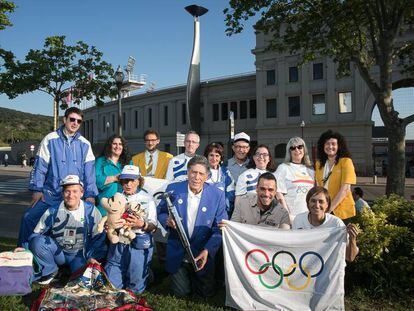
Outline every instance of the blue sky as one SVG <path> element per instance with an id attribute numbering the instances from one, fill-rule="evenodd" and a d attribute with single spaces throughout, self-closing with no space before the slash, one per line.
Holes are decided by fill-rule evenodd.
<path id="1" fill-rule="evenodd" d="M 193 18 L 184 10 L 185 6 L 196 3 L 209 9 L 208 13 L 201 18 L 201 78 L 205 79 L 254 71 L 254 57 L 251 51 L 255 46 L 255 36 L 250 22 L 241 34 L 229 37 L 225 35 L 225 27 L 223 10 L 229 2 L 220 0 L 201 1 L 155 0 L 148 1 L 128 0 L 73 0 L 69 1 L 55 0 L 13 0 L 18 7 L 10 17 L 14 25 L 0 32 L 0 45 L 5 49 L 13 51 L 19 60 L 23 58 L 31 48 L 42 49 L 46 36 L 65 35 L 69 44 L 81 40 L 90 45 L 94 45 L 104 53 L 104 59 L 115 66 L 125 66 L 129 55 L 136 57 L 135 74 L 148 74 L 148 82 L 155 82 L 155 89 L 185 83 L 187 78 L 188 66 L 192 48 L 193 32 Z M 4 95 L 0 95 L 0 106 L 33 113 L 52 115 L 52 98 L 40 91 L 20 96 L 11 101 Z M 403 117 L 414 112 L 414 105 L 408 105 L 414 101 L 413 88 L 395 93 L 395 97 L 401 96 L 404 108 L 395 100 L 397 108 Z M 378 112 L 374 109 L 373 118 L 377 125 L 382 125 Z M 410 125 L 407 138 L 414 139 L 414 125 Z"/>
<path id="2" fill-rule="evenodd" d="M 18 59 L 23 59 L 30 49 L 42 49 L 45 37 L 55 35 L 65 35 L 69 44 L 74 44 L 78 39 L 95 46 L 104 53 L 104 59 L 116 67 L 125 65 L 130 55 L 136 58 L 135 74 L 148 74 L 148 82 L 155 82 L 155 88 L 170 86 L 186 82 L 193 38 L 193 17 L 184 10 L 185 6 L 196 3 L 209 9 L 208 13 L 201 18 L 201 78 L 203 79 L 254 71 L 254 58 L 251 52 L 255 45 L 255 36 L 251 27 L 247 27 L 243 33 L 232 37 L 226 36 L 223 10 L 228 2 L 216 0 L 204 1 L 155 0 L 149 1 L 127 0 L 73 0 L 69 1 L 47 0 L 13 0 L 18 7 L 10 17 L 13 25 L 0 33 L 0 43 L 2 48 L 13 51 Z M 11 100 L 0 94 L 0 106 L 33 113 L 52 115 L 52 97 L 37 91 Z"/>

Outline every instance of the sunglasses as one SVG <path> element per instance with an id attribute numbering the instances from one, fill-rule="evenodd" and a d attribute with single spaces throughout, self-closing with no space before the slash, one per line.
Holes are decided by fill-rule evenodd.
<path id="1" fill-rule="evenodd" d="M 295 149 L 302 150 L 304 146 L 303 145 L 300 145 L 296 146 L 292 146 L 288 149 L 290 149 L 290 151 L 294 151 Z"/>
<path id="2" fill-rule="evenodd" d="M 82 119 L 78 119 L 71 117 L 70 116 L 69 121 L 72 123 L 77 122 L 77 124 L 81 124 L 83 120 Z"/>

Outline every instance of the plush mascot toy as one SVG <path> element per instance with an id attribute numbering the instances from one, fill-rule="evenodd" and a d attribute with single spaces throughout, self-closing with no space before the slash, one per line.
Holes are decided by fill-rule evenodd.
<path id="1" fill-rule="evenodd" d="M 130 215 L 132 215 L 145 220 L 146 213 L 145 211 L 138 202 L 127 202 L 125 211 L 122 216 L 123 219 L 127 219 Z M 123 235 L 131 236 L 131 234 L 135 237 L 135 233 L 131 231 L 132 227 L 126 224 L 121 228 L 120 233 Z"/>
<path id="2" fill-rule="evenodd" d="M 107 224 L 107 236 L 110 242 L 114 244 L 118 243 L 120 240 L 116 224 L 122 217 L 126 209 L 126 205 L 127 201 L 124 195 L 120 193 L 116 193 L 113 197 L 109 198 L 104 198 L 101 200 L 101 204 L 105 209 L 107 211 L 107 215 L 103 217 L 98 226 L 98 232 L 103 232 L 105 224 Z M 130 240 L 132 240 L 136 237 L 135 233 L 129 230 L 122 230 L 124 233 L 122 235 L 126 236 Z"/>

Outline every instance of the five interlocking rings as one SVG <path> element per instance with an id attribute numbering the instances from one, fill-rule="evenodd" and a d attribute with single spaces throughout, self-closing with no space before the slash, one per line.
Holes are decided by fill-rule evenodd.
<path id="1" fill-rule="evenodd" d="M 278 287 L 282 284 L 284 278 L 286 279 L 286 283 L 290 289 L 297 290 L 297 291 L 305 289 L 310 283 L 312 278 L 315 278 L 321 274 L 324 268 L 324 260 L 318 253 L 311 251 L 306 252 L 302 254 L 300 258 L 298 264 L 295 257 L 292 253 L 283 250 L 275 253 L 272 258 L 272 260 L 270 263 L 269 257 L 263 250 L 257 249 L 253 249 L 246 253 L 245 260 L 245 264 L 249 271 L 254 274 L 259 276 L 259 280 L 263 286 L 269 289 L 274 289 Z M 313 274 L 303 265 L 303 261 L 305 257 L 310 255 L 314 255 L 320 260 L 321 264 L 319 271 Z M 250 266 L 248 260 L 250 255 L 254 253 L 255 251 L 263 255 L 266 260 L 264 264 L 259 267 L 258 271 L 253 270 Z M 275 263 L 276 257 L 281 254 L 285 254 L 290 256 L 293 263 L 288 267 L 288 271 L 285 273 L 280 266 Z M 279 280 L 273 285 L 266 284 L 261 276 L 269 269 L 270 265 L 278 276 L 279 274 Z M 291 283 L 288 278 L 290 276 L 295 272 L 298 267 L 303 275 L 307 278 L 305 282 L 302 286 L 296 286 Z"/>

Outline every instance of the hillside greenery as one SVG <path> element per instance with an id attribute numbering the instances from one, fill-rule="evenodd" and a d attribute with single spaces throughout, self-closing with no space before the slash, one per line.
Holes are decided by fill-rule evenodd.
<path id="1" fill-rule="evenodd" d="M 0 107 L 0 146 L 7 146 L 13 142 L 31 140 L 40 140 L 48 133 L 52 131 L 53 125 L 53 117 L 27 113 L 11 109 Z"/>

